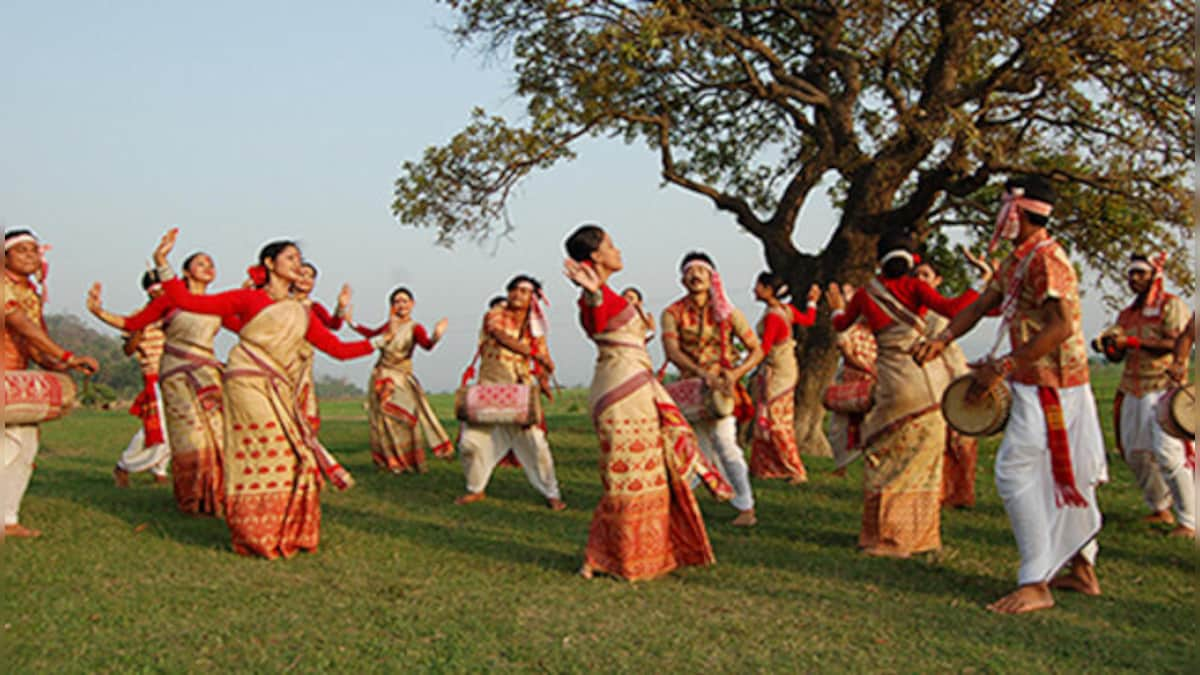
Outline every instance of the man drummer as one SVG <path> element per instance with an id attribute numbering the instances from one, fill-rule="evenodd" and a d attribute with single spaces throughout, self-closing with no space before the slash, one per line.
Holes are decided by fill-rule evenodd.
<path id="1" fill-rule="evenodd" d="M 1133 302 L 1119 313 L 1116 324 L 1119 329 L 1114 338 L 1114 348 L 1126 351 L 1125 364 L 1117 395 L 1115 427 L 1119 447 L 1133 472 L 1152 513 L 1146 518 L 1147 522 L 1177 523 L 1170 536 L 1195 537 L 1195 488 L 1191 471 L 1188 467 L 1188 448 L 1185 442 L 1164 432 L 1157 418 L 1157 403 L 1172 388 L 1172 379 L 1168 372 L 1176 342 L 1187 327 L 1191 313 L 1182 299 L 1163 290 L 1163 265 L 1167 256 L 1162 253 L 1152 258 L 1137 254 L 1132 256 L 1127 272 L 1128 285 L 1135 295 Z M 1173 507 L 1175 518 L 1171 518 L 1169 507 Z M 1185 370 L 1187 357 L 1185 353 L 1183 360 Z"/>
<path id="2" fill-rule="evenodd" d="M 42 251 L 36 238 L 28 229 L 5 231 L 5 273 L 3 283 L 4 318 L 0 351 L 4 370 L 26 370 L 32 362 L 46 370 L 61 371 L 72 369 L 91 374 L 98 370 L 98 362 L 90 357 L 76 356 L 53 341 L 47 333 L 42 311 L 42 297 L 31 279 L 42 272 Z M 30 538 L 40 536 L 40 531 L 19 524 L 20 505 L 31 478 L 39 441 L 38 426 L 5 424 L 0 455 L 0 514 L 3 518 L 5 537 Z"/>
<path id="3" fill-rule="evenodd" d="M 709 389 L 732 395 L 742 378 L 764 359 L 764 355 L 757 337 L 742 313 L 732 303 L 725 292 L 722 280 L 711 258 L 703 252 L 694 251 L 685 255 L 680 266 L 681 282 L 688 294 L 666 307 L 661 316 L 662 337 L 666 358 L 676 366 L 684 377 L 701 377 Z M 731 524 L 740 527 L 754 526 L 757 522 L 748 465 L 737 439 L 737 419 L 731 414 L 718 419 L 693 422 L 693 426 L 703 453 L 733 486 L 736 494 L 730 503 L 739 511 Z M 747 355 L 740 363 L 735 363 L 734 339 L 745 347 Z"/>
<path id="4" fill-rule="evenodd" d="M 1101 520 L 1096 498 L 1096 485 L 1108 481 L 1103 440 L 1090 382 L 1076 274 L 1066 254 L 1045 230 L 1057 196 L 1048 182 L 1035 176 L 1008 180 L 989 253 L 1002 239 L 1011 240 L 1014 248 L 980 298 L 953 319 L 944 332 L 914 348 L 914 358 L 923 363 L 939 355 L 951 341 L 969 331 L 990 310 L 999 306 L 1010 337 L 1011 352 L 999 358 L 989 357 L 974 373 L 973 396 L 980 396 L 1007 378 L 1012 392 L 1011 415 L 996 458 L 995 481 L 1011 522 L 1021 558 L 1017 589 L 987 607 L 994 612 L 1016 614 L 1053 607 L 1052 587 L 1099 595 L 1101 591 L 1094 565 Z M 1055 578 L 1059 570 L 1069 563 L 1067 575 Z"/>

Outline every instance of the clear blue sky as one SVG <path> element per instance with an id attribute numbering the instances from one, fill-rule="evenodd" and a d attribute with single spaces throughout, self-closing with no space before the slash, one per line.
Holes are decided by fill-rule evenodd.
<path id="1" fill-rule="evenodd" d="M 583 145 L 580 160 L 535 176 L 524 184 L 511 212 L 518 229 L 511 238 L 482 248 L 466 242 L 451 252 L 434 246 L 432 232 L 399 225 L 390 217 L 391 187 L 402 162 L 451 137 L 467 120 L 473 106 L 519 115 L 519 103 L 509 93 L 511 73 L 470 51 L 457 51 L 443 32 L 452 19 L 439 4 L 409 0 L 398 2 L 113 2 L 9 2 L 0 7 L 0 149 L 0 225 L 33 227 L 52 246 L 49 311 L 88 315 L 83 300 L 91 281 L 104 282 L 106 307 L 124 314 L 144 302 L 137 281 L 157 238 L 172 223 L 183 229 L 174 262 L 195 249 L 212 253 L 219 269 L 215 290 L 238 285 L 263 242 L 280 237 L 296 238 L 321 271 L 316 296 L 331 305 L 343 280 L 354 287 L 356 317 L 369 324 L 383 319 L 387 292 L 402 283 L 416 292 L 418 321 L 429 324 L 446 315 L 452 328 L 434 353 L 417 355 L 416 371 L 431 390 L 450 390 L 470 358 L 484 305 L 518 271 L 545 279 L 552 301 L 551 347 L 564 385 L 588 382 L 594 351 L 576 324 L 573 291 L 560 275 L 563 237 L 585 220 L 603 223 L 624 250 L 627 268 L 614 285 L 639 284 L 655 313 L 681 293 L 675 270 L 683 252 L 696 247 L 714 253 L 734 300 L 753 322 L 760 313 L 748 289 L 764 263 L 759 245 L 705 200 L 676 189 L 659 188 L 656 158 L 644 149 L 606 140 Z M 824 200 L 811 203 L 802 215 L 796 243 L 807 250 L 821 247 L 836 218 Z M 371 359 L 343 365 L 319 357 L 317 370 L 366 381 Z M 1090 302 L 1085 319 L 1090 336 L 1104 323 L 1106 312 Z M 992 329 L 981 329 L 966 343 L 969 356 L 986 348 Z"/>

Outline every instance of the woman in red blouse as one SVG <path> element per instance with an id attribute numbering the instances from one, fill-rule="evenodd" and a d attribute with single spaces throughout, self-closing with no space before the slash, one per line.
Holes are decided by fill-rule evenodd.
<path id="1" fill-rule="evenodd" d="M 453 447 L 413 371 L 412 357 L 417 346 L 429 352 L 440 341 L 449 324 L 444 317 L 435 324 L 431 336 L 422 325 L 413 320 L 412 313 L 415 302 L 412 291 L 402 286 L 394 290 L 389 297 L 389 317 L 379 328 L 370 329 L 351 322 L 351 327 L 365 337 L 372 338 L 391 330 L 391 339 L 378 342 L 379 358 L 371 375 L 368 390 L 369 438 L 373 460 L 379 468 L 397 474 L 409 472 L 425 473 L 426 469 L 426 445 L 437 458 L 449 459 L 453 457 Z"/>
<path id="2" fill-rule="evenodd" d="M 756 478 L 787 478 L 792 485 L 807 482 L 807 474 L 795 441 L 794 394 L 798 379 L 798 367 L 792 330 L 795 325 L 812 326 L 816 315 L 816 304 L 820 297 L 820 288 L 814 284 L 809 290 L 804 312 L 783 300 L 791 294 L 781 276 L 764 271 L 758 277 L 754 288 L 755 298 L 768 306 L 757 328 L 765 356 L 754 382 L 755 413 L 752 425 L 750 472 Z"/>
<path id="3" fill-rule="evenodd" d="M 881 237 L 876 251 L 881 273 L 857 291 L 847 304 L 837 284 L 831 284 L 825 296 L 833 312 L 832 323 L 837 331 L 847 330 L 860 316 L 866 319 L 878 343 L 874 404 L 861 423 L 859 446 L 864 454 L 864 511 L 858 546 L 870 555 L 903 557 L 940 548 L 940 504 L 945 427 L 939 404 L 950 377 L 940 363 L 918 366 L 909 352 L 927 330 L 924 317 L 928 309 L 951 318 L 979 296 L 973 289 L 957 298 L 945 298 L 925 282 L 909 275 L 916 262 L 911 241 L 905 234 Z"/>
<path id="4" fill-rule="evenodd" d="M 222 326 L 222 318 L 177 310 L 165 294 L 158 295 L 139 311 L 129 316 L 114 315 L 102 308 L 100 283 L 95 283 L 88 295 L 87 308 L 105 323 L 128 332 L 136 332 L 157 321 L 161 321 L 166 340 L 160 367 L 159 381 L 165 412 L 165 424 L 171 452 L 171 470 L 177 507 L 186 514 L 219 516 L 223 513 L 224 493 L 222 458 L 224 443 L 222 365 L 217 359 L 213 350 L 215 336 Z M 200 252 L 187 256 L 181 268 L 186 285 L 192 294 L 203 295 L 216 275 L 214 262 L 208 254 Z M 236 332 L 240 326 L 233 320 L 225 322 L 225 327 Z"/>
<path id="5" fill-rule="evenodd" d="M 599 349 L 590 392 L 590 409 L 599 444 L 599 465 L 604 492 L 593 516 L 580 574 L 588 579 L 598 572 L 632 580 L 652 579 L 682 566 L 712 564 L 715 560 L 702 517 L 690 485 L 693 478 L 701 480 L 721 498 L 732 498 L 732 487 L 704 460 L 694 433 L 656 376 L 645 346 L 648 327 L 641 312 L 608 286 L 609 277 L 623 268 L 621 254 L 601 227 L 584 224 L 565 242 L 569 257 L 564 263 L 564 272 L 582 291 L 578 305 L 583 329 Z"/>
<path id="6" fill-rule="evenodd" d="M 302 271 L 301 251 L 290 241 L 274 242 L 261 249 L 258 267 L 251 269 L 256 286 L 209 295 L 193 295 L 165 262 L 179 231 L 172 229 L 163 239 L 154 256 L 164 281 L 164 289 L 175 308 L 235 320 L 240 327 L 238 344 L 231 350 L 225 372 L 225 438 L 226 520 L 231 532 L 234 551 L 268 558 L 289 557 L 301 550 L 315 550 L 319 542 L 321 473 L 336 481 L 345 479 L 345 473 L 320 445 L 298 405 L 295 380 L 288 366 L 306 342 L 335 358 L 347 359 L 371 354 L 373 346 L 365 340 L 345 344 L 332 335 L 307 306 L 292 296 L 292 287 Z"/>

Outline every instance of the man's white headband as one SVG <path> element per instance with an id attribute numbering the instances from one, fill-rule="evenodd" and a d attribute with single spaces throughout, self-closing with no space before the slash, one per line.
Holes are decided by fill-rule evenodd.
<path id="1" fill-rule="evenodd" d="M 1145 261 L 1139 260 L 1131 263 L 1127 269 L 1127 273 L 1138 271 L 1146 272 L 1153 274 L 1155 271 L 1153 266 Z"/>
<path id="2" fill-rule="evenodd" d="M 883 256 L 879 263 L 881 267 L 885 265 L 890 261 L 894 259 L 903 259 L 907 261 L 910 268 L 914 265 L 914 259 L 911 253 L 903 249 L 894 249 Z"/>
<path id="3" fill-rule="evenodd" d="M 21 234 L 7 239 L 6 238 L 4 247 L 5 251 L 17 245 L 24 243 L 31 243 L 36 245 L 38 243 L 36 238 L 29 234 Z"/>

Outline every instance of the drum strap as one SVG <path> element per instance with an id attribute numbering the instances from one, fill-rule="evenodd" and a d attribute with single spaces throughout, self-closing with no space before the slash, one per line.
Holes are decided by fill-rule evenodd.
<path id="1" fill-rule="evenodd" d="M 987 355 L 987 359 L 992 359 L 1003 340 L 1008 328 L 1015 316 L 1019 297 L 1024 278 L 1035 255 L 1042 248 L 1053 243 L 1053 239 L 1046 239 L 1038 244 L 1025 255 L 1019 262 L 1011 279 L 1007 285 L 1006 294 L 1001 305 L 1001 317 L 993 344 Z"/>

